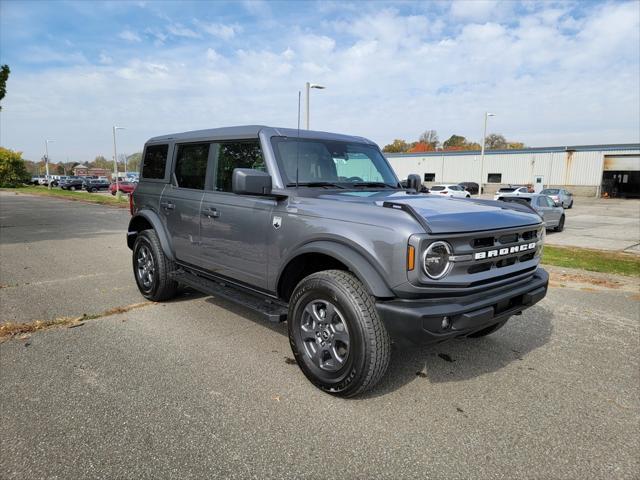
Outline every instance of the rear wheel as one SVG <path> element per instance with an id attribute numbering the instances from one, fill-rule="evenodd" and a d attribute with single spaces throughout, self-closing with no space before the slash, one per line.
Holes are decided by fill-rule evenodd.
<path id="1" fill-rule="evenodd" d="M 573 205 L 573 201 L 572 199 L 567 208 L 567 209 L 571 209 Z"/>
<path id="2" fill-rule="evenodd" d="M 175 264 L 165 256 L 156 233 L 154 230 L 145 230 L 139 233 L 134 244 L 133 253 L 133 266 L 134 274 L 138 288 L 144 297 L 153 301 L 162 301 L 170 299 L 176 295 L 178 287 L 178 283 L 170 277 L 170 273 L 175 269 Z"/>
<path id="3" fill-rule="evenodd" d="M 315 273 L 303 279 L 297 286 L 290 300 L 288 323 L 289 339 L 294 356 L 303 373 L 315 386 L 328 393 L 339 396 L 352 397 L 362 393 L 376 385 L 386 371 L 390 357 L 390 340 L 387 332 L 375 309 L 373 300 L 359 280 L 349 272 L 333 270 Z"/>
<path id="4" fill-rule="evenodd" d="M 566 216 L 562 215 L 559 222 L 558 226 L 555 229 L 556 232 L 562 232 L 564 228 L 565 218 L 565 217 Z"/>
<path id="5" fill-rule="evenodd" d="M 71 186 L 70 189 L 71 191 L 75 191 L 76 189 L 76 187 L 75 186 Z"/>

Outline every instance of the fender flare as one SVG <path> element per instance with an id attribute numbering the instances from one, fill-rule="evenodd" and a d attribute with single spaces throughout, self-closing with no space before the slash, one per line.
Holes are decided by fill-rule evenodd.
<path id="1" fill-rule="evenodd" d="M 396 296 L 389 287 L 383 277 L 367 258 L 352 247 L 335 241 L 327 240 L 319 240 L 305 244 L 296 250 L 289 256 L 278 274 L 276 285 L 280 284 L 282 274 L 291 261 L 302 254 L 313 253 L 320 253 L 334 258 L 348 267 L 364 285 L 368 292 L 375 297 L 384 298 L 390 298 Z"/>
<path id="2" fill-rule="evenodd" d="M 170 260 L 175 260 L 175 256 L 167 233 L 163 223 L 157 213 L 151 210 L 142 210 L 137 212 L 135 216 L 130 220 L 127 235 L 127 244 L 132 250 L 135 238 L 140 231 L 133 226 L 139 218 L 142 218 L 148 222 L 155 231 L 158 237 L 164 253 Z"/>

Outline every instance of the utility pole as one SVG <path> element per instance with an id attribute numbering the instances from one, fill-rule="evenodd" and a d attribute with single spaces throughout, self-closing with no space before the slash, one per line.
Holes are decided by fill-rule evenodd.
<path id="1" fill-rule="evenodd" d="M 119 191 L 118 169 L 117 164 L 117 157 L 116 136 L 116 130 L 123 129 L 125 128 L 123 127 L 113 126 L 113 137 L 114 159 L 114 167 L 116 186 L 116 193 L 120 192 Z"/>
<path id="2" fill-rule="evenodd" d="M 306 82 L 306 86 L 305 90 L 306 94 L 305 101 L 306 108 L 305 109 L 305 121 L 306 129 L 309 130 L 310 128 L 310 89 L 324 89 L 327 87 L 317 84 L 313 84 L 309 82 Z"/>
<path id="3" fill-rule="evenodd" d="M 45 160 L 46 176 L 48 188 L 50 191 L 51 187 L 51 180 L 49 174 L 49 162 L 48 143 L 55 141 L 46 139 L 45 142 Z"/>
<path id="4" fill-rule="evenodd" d="M 483 181 L 484 161 L 485 149 L 487 130 L 487 121 L 489 116 L 495 116 L 494 113 L 485 112 L 484 119 L 484 123 L 483 136 L 481 146 L 481 156 L 479 182 L 479 195 L 483 193 L 482 185 Z"/>

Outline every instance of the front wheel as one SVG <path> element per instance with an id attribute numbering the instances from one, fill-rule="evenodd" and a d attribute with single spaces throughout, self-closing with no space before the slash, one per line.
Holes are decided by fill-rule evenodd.
<path id="1" fill-rule="evenodd" d="M 70 189 L 71 191 L 75 191 L 77 189 L 75 188 L 77 187 L 74 186 L 70 187 Z"/>
<path id="2" fill-rule="evenodd" d="M 174 262 L 168 259 L 164 253 L 157 235 L 154 230 L 145 230 L 139 233 L 134 244 L 133 253 L 133 270 L 137 285 L 140 291 L 145 298 L 154 301 L 162 301 L 170 299 L 174 297 L 178 289 L 178 285 L 176 281 L 171 278 L 170 274 L 175 268 Z"/>
<path id="3" fill-rule="evenodd" d="M 289 340 L 295 358 L 304 375 L 317 387 L 326 392 L 337 396 L 352 397 L 367 391 L 377 384 L 386 371 L 390 358 L 390 338 L 375 309 L 373 299 L 355 276 L 348 272 L 336 270 L 328 270 L 309 275 L 298 284 L 290 300 L 288 323 Z"/>

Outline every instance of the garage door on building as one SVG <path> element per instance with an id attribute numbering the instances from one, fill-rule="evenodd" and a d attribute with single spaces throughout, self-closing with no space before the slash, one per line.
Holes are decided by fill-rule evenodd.
<path id="1" fill-rule="evenodd" d="M 640 197 L 640 155 L 617 155 L 613 156 L 604 156 L 604 168 L 602 186 L 602 194 L 612 197 Z"/>

